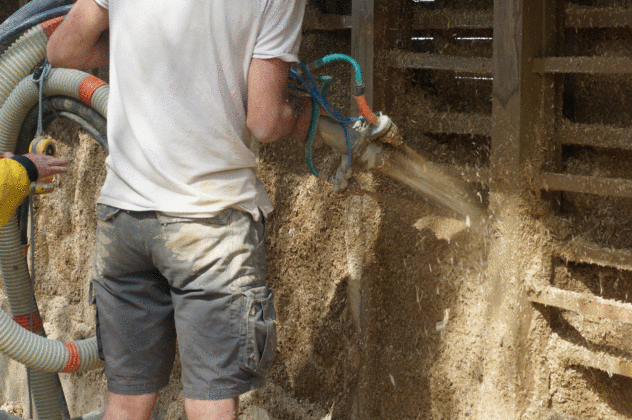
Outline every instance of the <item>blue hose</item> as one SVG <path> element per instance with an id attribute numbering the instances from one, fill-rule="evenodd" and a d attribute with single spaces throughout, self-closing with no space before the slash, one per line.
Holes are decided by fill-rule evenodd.
<path id="1" fill-rule="evenodd" d="M 292 69 L 290 71 L 290 77 L 294 78 L 305 86 L 305 91 L 318 101 L 320 106 L 322 106 L 334 120 L 340 123 L 351 123 L 362 119 L 363 118 L 343 117 L 340 113 L 326 98 L 321 92 L 312 76 L 304 66 L 304 68 L 309 80 L 302 78 L 296 70 Z"/>
<path id="2" fill-rule="evenodd" d="M 335 53 L 326 56 L 312 63 L 307 66 L 310 70 L 316 68 L 321 67 L 329 63 L 336 61 L 344 61 L 352 65 L 354 69 L 355 77 L 356 81 L 356 85 L 362 85 L 363 79 L 361 68 L 357 61 L 348 55 L 344 54 Z"/>
<path id="3" fill-rule="evenodd" d="M 318 100 L 316 97 L 312 97 L 312 114 L 306 145 L 306 163 L 311 174 L 318 177 L 320 173 L 313 164 L 313 143 L 320 115 L 320 105 Z M 322 89 L 320 93 L 324 97 L 331 81 L 331 77 L 327 76 L 322 77 L 323 83 Z"/>
<path id="4" fill-rule="evenodd" d="M 307 77 L 307 81 L 294 69 L 290 69 L 290 77 L 295 79 L 303 85 L 305 90 L 312 96 L 313 108 L 311 121 L 306 144 L 306 163 L 310 172 L 315 176 L 319 176 L 319 172 L 315 167 L 313 163 L 313 139 L 314 139 L 320 114 L 320 107 L 322 106 L 334 120 L 342 125 L 345 133 L 347 150 L 348 166 L 350 169 L 352 165 L 351 143 L 350 142 L 347 124 L 361 120 L 362 117 L 355 118 L 343 117 L 340 113 L 326 98 L 326 92 L 332 77 L 327 76 L 319 76 L 319 81 L 323 83 L 322 88 L 319 89 L 317 84 L 309 69 L 314 69 L 335 61 L 344 61 L 349 63 L 353 66 L 356 80 L 356 91 L 359 87 L 363 92 L 361 68 L 356 60 L 349 56 L 344 54 L 330 54 L 312 63 L 306 65 L 301 62 L 300 64 Z"/>

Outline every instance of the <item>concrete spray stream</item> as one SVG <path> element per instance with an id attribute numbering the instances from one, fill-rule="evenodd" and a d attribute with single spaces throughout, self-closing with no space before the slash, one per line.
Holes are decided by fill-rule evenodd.
<path id="1" fill-rule="evenodd" d="M 405 185 L 436 203 L 451 209 L 462 215 L 467 226 L 475 229 L 486 221 L 487 213 L 481 199 L 472 186 L 465 181 L 450 175 L 440 166 L 428 160 L 404 144 L 396 126 L 385 116 L 379 117 L 386 120 L 378 131 L 364 124 L 357 124 L 349 133 L 353 157 L 354 167 L 361 169 L 383 174 Z M 339 124 L 326 117 L 321 117 L 318 126 L 319 133 L 325 144 L 342 153 L 346 153 L 346 134 Z"/>

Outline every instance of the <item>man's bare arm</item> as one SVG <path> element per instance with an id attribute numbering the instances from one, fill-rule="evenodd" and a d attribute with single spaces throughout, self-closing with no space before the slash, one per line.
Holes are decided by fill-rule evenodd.
<path id="1" fill-rule="evenodd" d="M 266 143 L 288 137 L 302 144 L 306 139 L 311 117 L 311 101 L 303 99 L 290 100 L 288 85 L 288 75 L 290 64 L 280 59 L 253 59 L 249 68 L 248 81 L 248 96 L 247 125 L 253 135 L 259 142 Z"/>
<path id="2" fill-rule="evenodd" d="M 109 58 L 109 39 L 106 31 L 109 26 L 109 19 L 108 10 L 100 6 L 92 0 L 78 0 L 63 21 L 52 35 L 48 43 L 47 52 L 49 62 L 56 67 L 61 67 L 83 69 L 97 68 L 108 64 Z"/>

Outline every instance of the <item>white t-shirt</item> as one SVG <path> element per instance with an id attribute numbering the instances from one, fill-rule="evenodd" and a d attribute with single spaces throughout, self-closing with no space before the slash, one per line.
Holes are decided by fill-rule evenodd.
<path id="1" fill-rule="evenodd" d="M 237 2 L 222 0 L 94 0 L 110 11 L 110 88 L 108 108 L 108 140 L 110 153 L 106 160 L 107 176 L 98 202 L 128 210 L 153 210 L 190 217 L 211 216 L 228 207 L 240 208 L 258 217 L 260 208 L 265 215 L 273 209 L 260 181 L 255 177 L 256 160 L 249 147 L 251 137 L 246 125 L 247 77 L 251 58 L 280 58 L 288 62 L 296 62 L 306 0 L 244 0 Z"/>

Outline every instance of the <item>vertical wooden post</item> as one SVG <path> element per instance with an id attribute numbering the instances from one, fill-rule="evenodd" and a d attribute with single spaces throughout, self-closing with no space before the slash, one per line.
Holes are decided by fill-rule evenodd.
<path id="1" fill-rule="evenodd" d="M 389 63 L 391 51 L 397 48 L 405 49 L 410 46 L 411 41 L 412 23 L 410 16 L 410 10 L 411 4 L 405 0 L 374 0 L 374 19 L 373 30 L 374 34 L 373 45 L 374 51 L 373 76 L 375 81 L 373 86 L 372 105 L 375 111 L 388 111 L 392 104 L 394 96 L 393 92 L 397 91 L 410 79 L 409 75 L 410 71 L 392 68 Z"/>
<path id="2" fill-rule="evenodd" d="M 561 169 L 562 161 L 562 148 L 557 139 L 557 129 L 563 117 L 563 86 L 564 75 L 550 73 L 541 75 L 541 97 L 539 122 L 536 134 L 536 147 L 541 156 L 535 160 L 542 163 L 538 166 L 533 165 L 536 171 L 556 172 Z M 563 48 L 564 34 L 565 0 L 544 2 L 543 19 L 543 29 L 541 43 L 541 56 L 545 57 L 549 56 L 553 57 L 561 54 Z M 542 197 L 548 201 L 553 209 L 559 209 L 560 198 L 561 192 L 542 192 Z"/>
<path id="3" fill-rule="evenodd" d="M 347 263 L 349 271 L 348 298 L 350 311 L 359 336 L 359 342 L 365 343 L 368 335 L 365 319 L 366 305 L 363 292 L 366 287 L 364 280 L 363 263 L 366 252 L 366 233 L 364 228 L 365 214 L 363 197 L 352 197 L 349 201 L 349 206 L 347 210 L 347 225 L 345 239 L 347 250 Z M 362 69 L 367 101 L 370 107 L 373 107 L 374 41 L 374 0 L 352 0 L 352 9 L 351 56 L 355 58 Z M 351 420 L 360 420 L 366 418 L 364 394 L 362 386 L 358 385 L 354 391 L 351 416 Z M 360 349 L 359 365 L 360 369 L 358 383 L 362 384 L 367 375 L 367 366 L 368 358 L 364 351 Z M 351 109 L 357 114 L 357 108 L 352 100 Z M 356 80 L 351 81 L 354 85 Z"/>
<path id="4" fill-rule="evenodd" d="M 492 172 L 494 188 L 500 191 L 516 191 L 524 177 L 534 175 L 523 172 L 531 169 L 536 153 L 537 140 L 543 136 L 551 137 L 555 119 L 560 118 L 561 104 L 553 76 L 543 76 L 535 74 L 532 69 L 534 58 L 555 54 L 560 48 L 559 44 L 562 21 L 563 3 L 559 0 L 546 0 L 535 2 L 527 0 L 510 1 L 495 1 L 494 5 L 493 78 L 492 149 Z M 545 125 L 544 130 L 536 130 L 543 122 Z"/>
<path id="5" fill-rule="evenodd" d="M 374 0 L 352 0 L 352 9 L 351 54 L 358 61 L 363 73 L 363 81 L 366 88 L 366 96 L 368 105 L 373 106 L 373 97 L 374 51 Z"/>
<path id="6" fill-rule="evenodd" d="M 538 176 L 543 159 L 541 143 L 550 141 L 559 105 L 553 80 L 548 80 L 533 72 L 533 58 L 553 53 L 556 48 L 561 7 L 560 0 L 521 0 L 505 1 L 495 0 L 494 5 L 492 136 L 490 207 L 494 212 L 496 225 L 503 226 L 503 234 L 494 241 L 489 259 L 489 275 L 492 291 L 488 299 L 486 350 L 486 399 L 495 402 L 493 412 L 483 402 L 479 410 L 492 418 L 518 418 L 528 403 L 528 387 L 530 375 L 526 371 L 529 364 L 528 333 L 533 313 L 533 309 L 525 294 L 525 272 L 536 266 L 541 269 L 548 263 L 543 248 L 539 258 L 523 256 L 521 248 L 525 232 L 522 224 L 532 216 L 524 211 L 523 194 Z M 506 394 L 507 387 L 525 391 Z"/>
<path id="7" fill-rule="evenodd" d="M 489 275 L 492 291 L 488 297 L 487 324 L 485 342 L 486 368 L 483 375 L 489 385 L 485 388 L 486 400 L 495 402 L 492 407 L 477 407 L 478 412 L 488 411 L 489 418 L 499 418 L 516 419 L 524 403 L 524 396 L 515 393 L 511 396 L 503 393 L 507 386 L 517 389 L 525 381 L 523 359 L 517 349 L 522 348 L 526 339 L 519 336 L 525 332 L 525 320 L 530 320 L 530 315 L 523 312 L 531 306 L 520 290 L 522 281 L 521 268 L 523 263 L 520 252 L 518 211 L 520 207 L 521 169 L 534 139 L 535 122 L 539 101 L 540 82 L 529 68 L 531 60 L 537 53 L 528 33 L 542 27 L 536 16 L 535 7 L 529 7 L 530 0 L 498 1 L 494 1 L 493 77 L 492 106 L 492 141 L 490 201 L 490 209 L 495 209 L 495 223 L 509 227 L 492 244 L 489 260 Z M 504 351 L 507 347 L 515 350 L 511 352 Z M 500 311 L 496 308 L 513 308 Z"/>
<path id="8" fill-rule="evenodd" d="M 538 114 L 540 84 L 538 78 L 530 69 L 532 58 L 538 55 L 537 43 L 532 39 L 541 33 L 541 13 L 538 17 L 537 9 L 541 9 L 541 2 L 531 2 L 527 0 L 516 0 L 511 2 L 499 1 L 494 2 L 493 79 L 492 146 L 492 174 L 494 187 L 501 191 L 514 191 L 518 188 L 521 163 L 525 162 L 525 156 L 533 143 L 535 124 Z"/>

